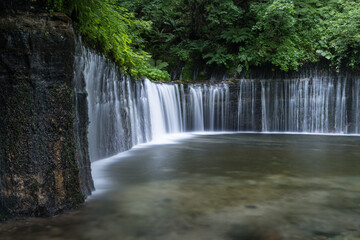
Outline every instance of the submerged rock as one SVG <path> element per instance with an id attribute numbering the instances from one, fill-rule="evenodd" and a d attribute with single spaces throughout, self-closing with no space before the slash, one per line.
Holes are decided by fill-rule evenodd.
<path id="1" fill-rule="evenodd" d="M 250 226 L 234 225 L 232 226 L 231 226 L 227 234 L 228 239 L 233 240 L 279 240 L 283 239 L 279 231 L 272 227 L 266 226 L 258 226 L 256 225 Z"/>

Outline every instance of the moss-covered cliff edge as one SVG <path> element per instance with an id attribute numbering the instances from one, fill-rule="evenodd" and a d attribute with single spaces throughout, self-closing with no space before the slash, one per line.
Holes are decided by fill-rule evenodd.
<path id="1" fill-rule="evenodd" d="M 76 39 L 68 18 L 64 15 L 56 15 L 51 17 L 47 14 L 23 12 L 1 13 L 0 20 L 0 98 L 0 216 L 50 216 L 75 207 L 84 202 L 85 197 L 93 187 L 90 171 L 86 132 L 88 122 L 86 100 L 86 95 L 81 89 L 81 81 L 75 92 L 74 71 L 75 47 Z"/>

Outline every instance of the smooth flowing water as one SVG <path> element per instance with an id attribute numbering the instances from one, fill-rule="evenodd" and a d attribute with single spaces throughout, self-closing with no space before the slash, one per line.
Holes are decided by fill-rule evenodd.
<path id="1" fill-rule="evenodd" d="M 153 83 L 146 79 L 141 81 L 131 81 L 129 77 L 122 75 L 114 64 L 101 56 L 83 48 L 81 61 L 78 68 L 83 70 L 89 101 L 89 116 L 90 120 L 89 133 L 90 156 L 93 161 L 125 151 L 138 144 L 160 139 L 168 134 L 192 131 L 243 131 L 276 132 L 327 133 L 346 134 L 360 134 L 360 79 L 355 76 L 333 75 L 315 71 L 293 79 L 241 80 L 236 83 L 198 84 L 175 84 Z"/>
<path id="2" fill-rule="evenodd" d="M 78 68 L 83 70 L 83 74 L 86 82 L 86 89 L 88 93 L 90 127 L 88 135 L 90 156 L 93 161 L 125 151 L 138 144 L 161 139 L 168 134 L 189 131 L 221 131 L 234 129 L 230 126 L 230 95 L 229 86 L 223 83 L 210 85 L 204 84 L 191 84 L 185 87 L 181 84 L 175 84 L 153 83 L 146 79 L 142 81 L 131 81 L 129 77 L 122 75 L 114 64 L 101 56 L 83 48 L 82 55 Z"/>
<path id="3" fill-rule="evenodd" d="M 0 225 L 0 239 L 58 239 L 83 239 L 160 240 L 179 239 L 196 240 L 200 239 L 233 240 L 271 240 L 282 239 L 291 240 L 332 239 L 336 240 L 357 239 L 360 235 L 360 146 L 359 137 L 302 135 L 250 134 L 208 135 L 194 135 L 168 144 L 154 145 L 144 145 L 109 159 L 96 162 L 99 171 L 95 173 L 95 182 L 101 194 L 96 194 L 79 210 L 49 219 L 27 219 L 20 221 L 10 222 Z"/>

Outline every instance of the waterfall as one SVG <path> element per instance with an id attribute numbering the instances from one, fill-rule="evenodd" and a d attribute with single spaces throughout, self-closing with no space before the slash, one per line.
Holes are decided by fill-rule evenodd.
<path id="1" fill-rule="evenodd" d="M 212 131 L 219 130 L 224 130 L 228 128 L 229 122 L 229 107 L 230 95 L 229 86 L 225 84 L 215 84 L 217 85 L 203 86 L 204 96 L 204 110 L 203 115 L 204 129 Z"/>
<path id="2" fill-rule="evenodd" d="M 126 90 L 125 86 L 129 82 L 117 80 L 123 76 L 120 76 L 114 64 L 110 63 L 103 57 L 89 51 L 83 50 L 84 65 L 84 76 L 86 83 L 86 89 L 88 93 L 89 111 L 89 120 L 90 122 L 88 130 L 89 148 L 90 156 L 92 160 L 111 155 L 121 151 L 125 151 L 131 147 L 129 140 L 128 125 L 132 121 L 126 121 L 126 110 L 129 107 L 127 99 L 120 96 L 126 96 Z"/>
<path id="3" fill-rule="evenodd" d="M 113 155 L 119 152 L 125 151 L 138 144 L 160 139 L 165 135 L 171 133 L 178 133 L 186 131 L 223 130 L 228 129 L 229 113 L 229 88 L 226 84 L 206 85 L 188 85 L 153 83 L 147 79 L 140 81 L 131 81 L 129 76 L 122 75 L 115 65 L 104 57 L 84 48 L 82 53 L 83 73 L 86 83 L 86 89 L 88 93 L 89 111 L 89 128 L 88 133 L 90 157 L 92 161 Z"/>
<path id="4" fill-rule="evenodd" d="M 354 113 L 353 118 L 351 124 L 354 129 L 355 134 L 356 133 L 360 133 L 360 81 L 356 81 L 352 89 L 352 102 L 353 106 L 352 107 L 352 112 Z"/>
<path id="5" fill-rule="evenodd" d="M 294 132 L 354 134 L 360 134 L 360 80 L 346 76 L 341 76 L 337 78 L 315 74 L 311 78 L 305 78 L 274 80 L 241 80 L 236 84 L 223 83 L 199 84 L 181 84 L 153 83 L 147 79 L 134 81 L 129 76 L 123 75 L 113 63 L 102 56 L 84 48 L 82 48 L 82 69 L 88 94 L 89 112 L 90 123 L 88 133 L 90 154 L 92 161 L 109 156 L 129 149 L 134 145 L 160 139 L 166 134 L 190 131 L 252 131 L 275 132 Z"/>
<path id="6" fill-rule="evenodd" d="M 259 124 L 258 120 L 262 118 L 256 114 L 260 111 L 256 108 L 259 106 L 258 101 L 258 92 L 259 82 L 252 80 L 244 80 L 239 82 L 238 105 L 237 112 L 238 110 L 237 119 L 237 131 L 254 131 L 259 130 Z"/>
<path id="7" fill-rule="evenodd" d="M 314 78 L 283 80 L 261 80 L 260 84 L 256 81 L 245 80 L 240 82 L 238 106 L 238 120 L 239 130 L 248 130 L 242 124 L 243 119 L 247 116 L 253 116 L 255 109 L 261 109 L 261 116 L 259 113 L 255 118 L 261 119 L 261 128 L 257 128 L 253 126 L 252 130 L 260 130 L 266 132 L 296 132 L 319 133 L 329 133 L 346 134 L 348 133 L 359 134 L 359 80 L 353 79 L 349 85 L 350 80 L 346 77 L 336 79 L 327 77 L 321 78 L 315 76 Z M 253 89 L 257 89 L 261 90 L 260 103 L 256 94 L 252 94 Z M 255 103 L 256 106 L 249 107 L 247 102 Z"/>
<path id="8" fill-rule="evenodd" d="M 152 136 L 153 139 L 158 139 L 163 136 L 169 133 L 177 133 L 183 131 L 183 127 L 182 114 L 180 100 L 180 93 L 178 85 L 162 84 L 155 84 L 146 79 L 145 84 L 149 103 L 148 109 L 149 107 Z"/>
<path id="9" fill-rule="evenodd" d="M 190 98 L 188 112 L 188 114 L 190 121 L 188 121 L 188 126 L 191 126 L 190 129 L 196 131 L 204 131 L 204 119 L 203 98 L 203 89 L 202 87 L 198 85 L 199 86 L 191 86 L 189 87 L 190 93 L 189 91 Z"/>

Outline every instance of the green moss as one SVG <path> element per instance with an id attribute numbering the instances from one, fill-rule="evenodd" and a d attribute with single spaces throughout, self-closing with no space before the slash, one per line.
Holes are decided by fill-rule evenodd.
<path id="1" fill-rule="evenodd" d="M 38 191 L 40 187 L 40 184 L 37 182 L 35 182 L 31 184 L 30 187 L 31 191 L 34 192 Z"/>
<path id="2" fill-rule="evenodd" d="M 234 76 L 235 74 L 233 73 L 237 72 L 236 69 L 236 67 L 234 66 L 232 66 L 226 69 L 226 74 L 230 76 Z"/>
<path id="3" fill-rule="evenodd" d="M 183 80 L 187 81 L 188 80 L 193 80 L 193 73 L 194 71 L 193 64 L 188 63 L 183 67 L 182 72 L 182 74 Z"/>
<path id="4" fill-rule="evenodd" d="M 52 175 L 54 170 L 54 166 L 50 167 L 49 169 L 47 169 L 45 173 L 47 177 L 53 176 Z"/>
<path id="5" fill-rule="evenodd" d="M 19 161 L 16 161 L 15 164 L 14 164 L 16 169 L 21 169 L 21 165 Z"/>
<path id="6" fill-rule="evenodd" d="M 67 190 L 67 194 L 69 197 L 69 203 L 73 208 L 77 207 L 84 202 L 85 198 L 83 194 L 80 189 L 79 175 L 79 171 L 77 162 L 76 157 L 76 144 L 75 140 L 72 135 L 72 119 L 71 121 L 73 115 L 69 112 L 66 116 L 67 122 L 62 123 L 66 125 L 71 123 L 71 126 L 69 126 L 68 131 L 65 132 L 63 136 L 65 139 L 64 144 L 62 148 L 62 157 L 63 161 L 62 166 L 66 173 L 65 189 Z M 72 136 L 68 136 L 68 134 Z"/>
<path id="7" fill-rule="evenodd" d="M 196 81 L 203 81 L 208 80 L 207 76 L 205 72 L 199 72 L 195 80 Z"/>

